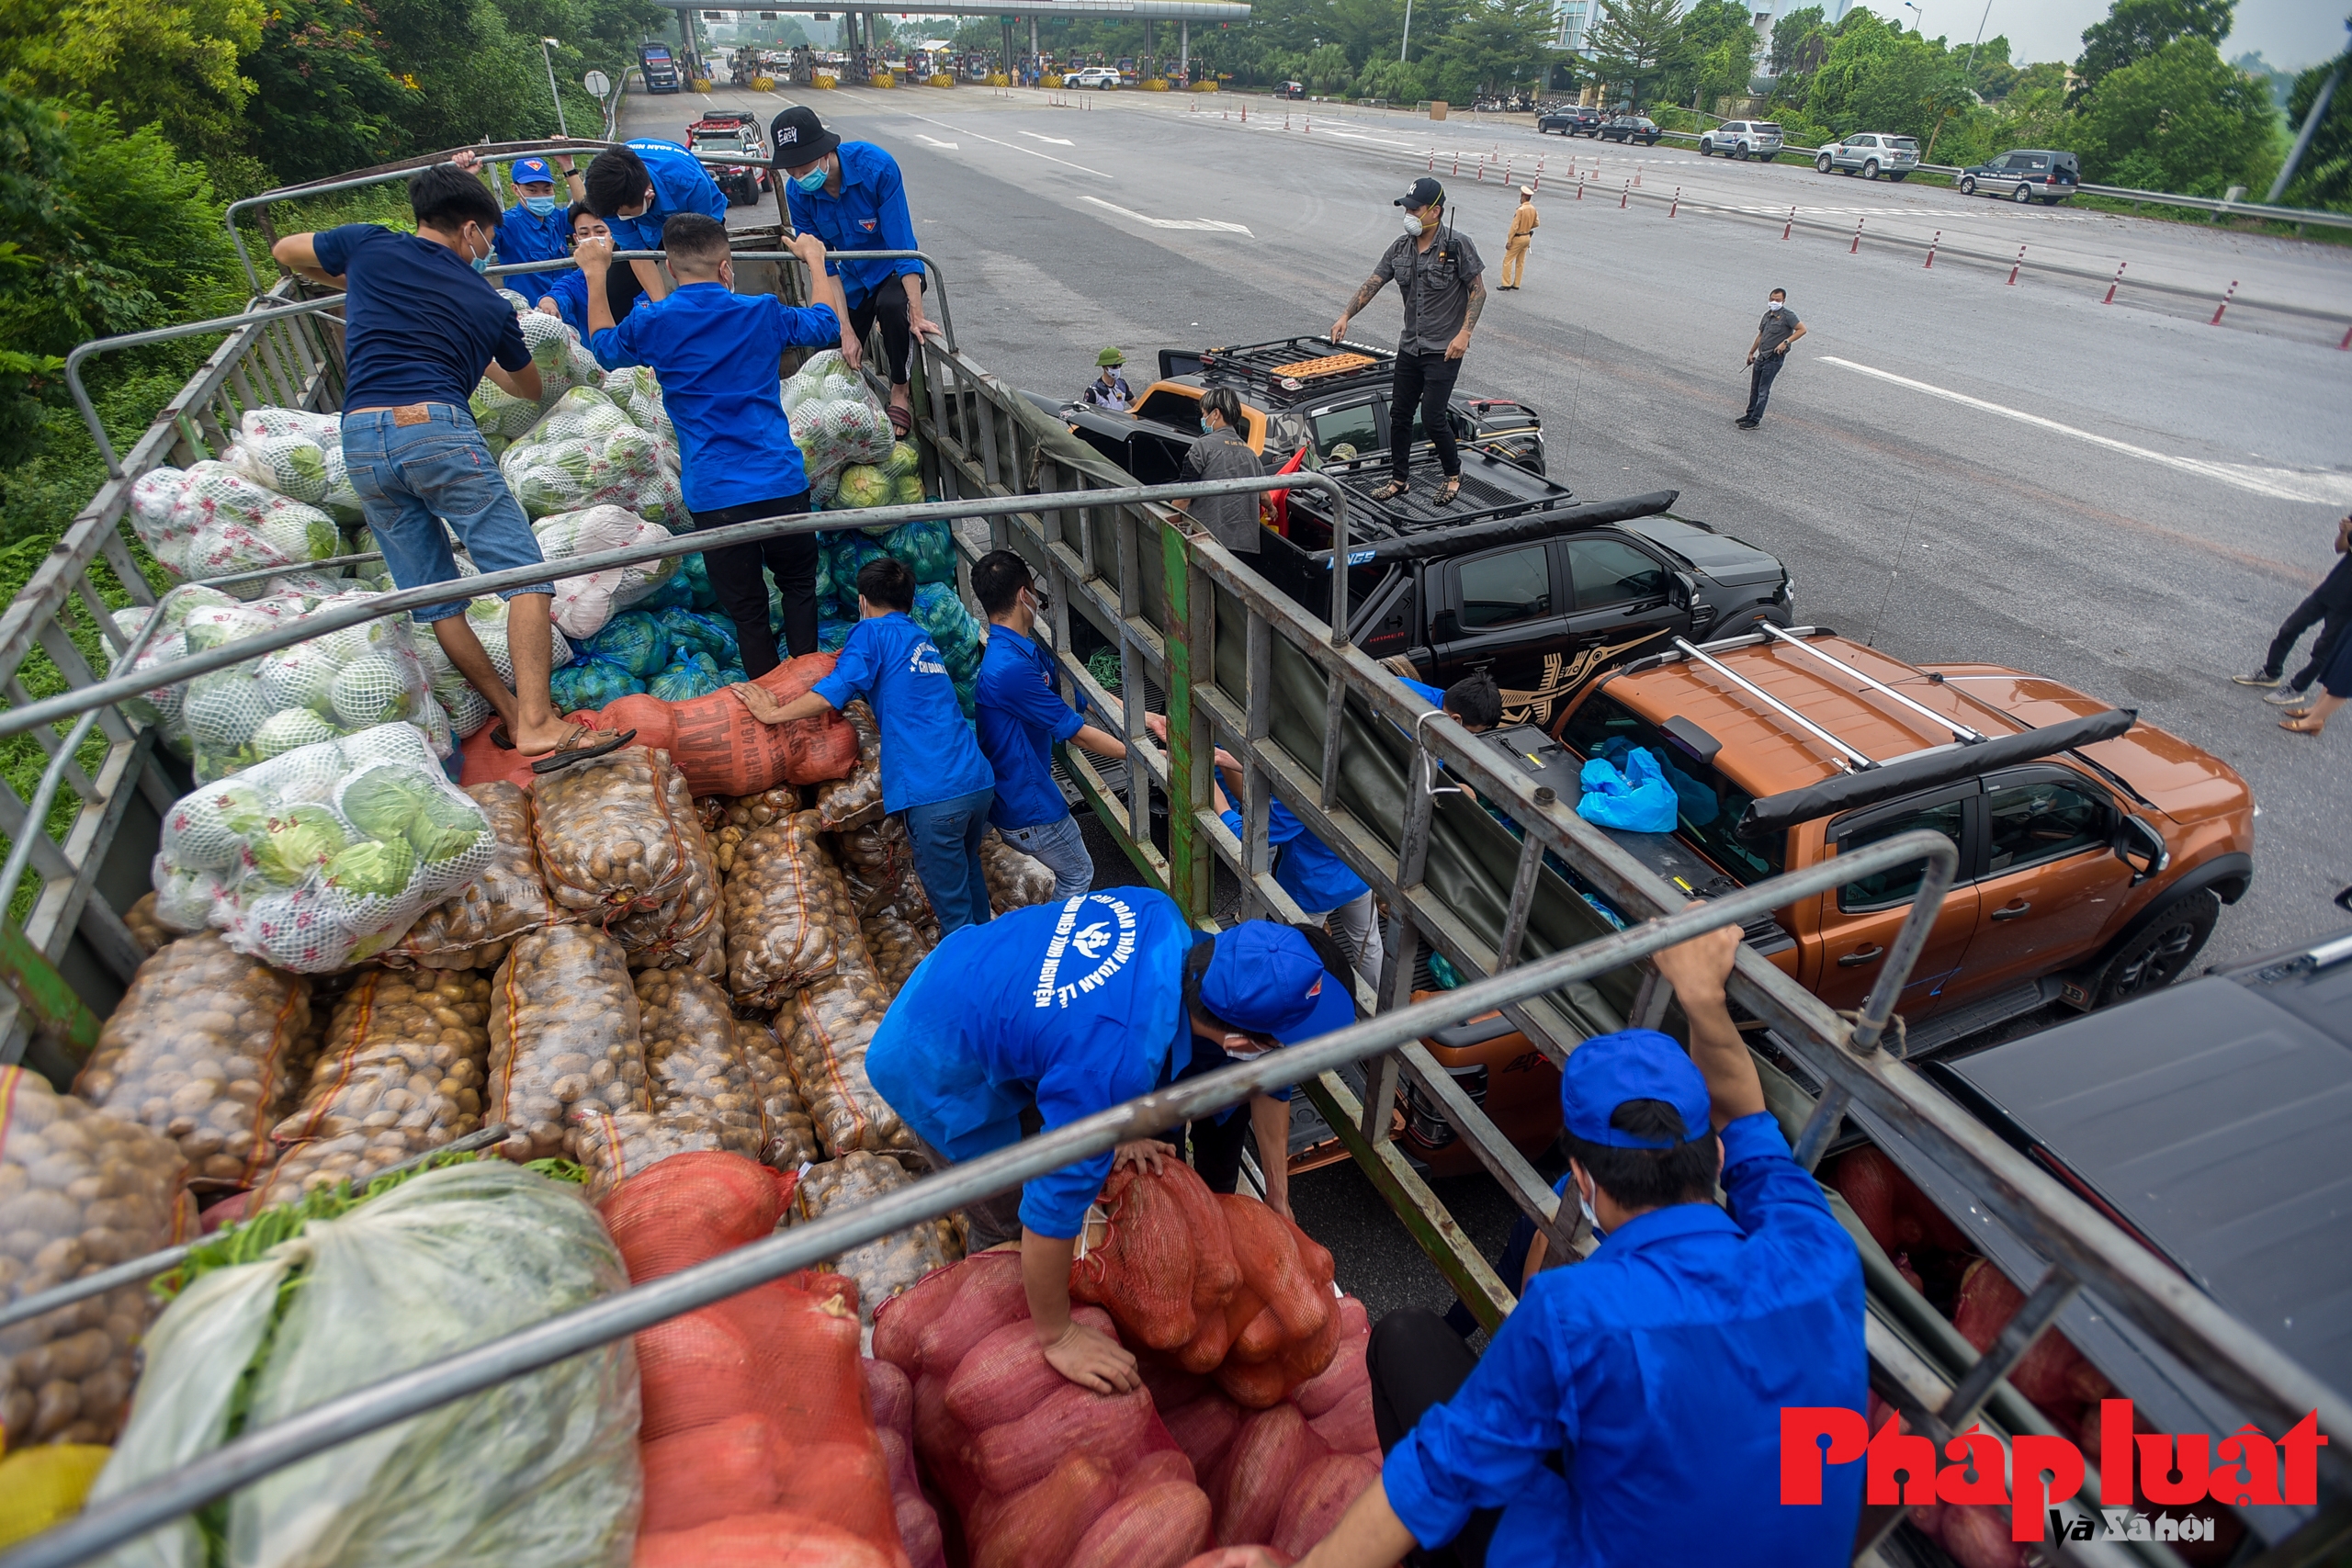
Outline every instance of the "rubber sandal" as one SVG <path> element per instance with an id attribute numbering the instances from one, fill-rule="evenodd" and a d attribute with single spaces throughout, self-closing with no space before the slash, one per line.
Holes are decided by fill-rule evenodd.
<path id="1" fill-rule="evenodd" d="M 1451 504 L 1458 496 L 1463 481 L 1460 475 L 1447 477 L 1442 483 L 1436 495 L 1434 504 L 1441 506 Z"/>
<path id="2" fill-rule="evenodd" d="M 503 721 L 493 727 L 490 739 L 495 748 L 505 750 L 512 750 L 515 749 L 515 744 L 509 731 Z"/>
<path id="3" fill-rule="evenodd" d="M 1391 479 L 1370 493 L 1369 499 L 1381 502 L 1390 501 L 1404 495 L 1409 488 L 1408 481 Z"/>
<path id="4" fill-rule="evenodd" d="M 619 733 L 611 740 L 593 746 L 582 744 L 591 732 L 583 728 L 566 739 L 555 750 L 533 760 L 530 765 L 534 774 L 550 774 L 570 766 L 608 755 L 630 744 L 639 733 L 634 729 Z"/>
<path id="5" fill-rule="evenodd" d="M 910 411 L 894 404 L 888 406 L 887 411 L 889 421 L 895 434 L 899 438 L 903 439 L 909 435 L 912 423 Z"/>

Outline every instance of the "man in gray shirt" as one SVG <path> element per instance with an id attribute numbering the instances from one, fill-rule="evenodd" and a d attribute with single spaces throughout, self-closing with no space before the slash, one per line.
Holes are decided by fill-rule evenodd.
<path id="1" fill-rule="evenodd" d="M 1738 429 L 1754 430 L 1760 423 L 1773 382 L 1783 365 L 1790 346 L 1806 333 L 1806 328 L 1787 306 L 1785 289 L 1774 288 L 1770 294 L 1768 305 L 1747 360 L 1752 367 L 1751 398 L 1746 413 L 1734 422 Z"/>
<path id="2" fill-rule="evenodd" d="M 1192 445 L 1179 467 L 1178 482 L 1262 477 L 1266 471 L 1261 456 L 1248 445 L 1243 427 L 1244 417 L 1238 396 L 1227 387 L 1207 389 L 1202 400 L 1204 434 Z M 1231 494 L 1179 500 L 1172 504 L 1204 525 L 1219 542 L 1234 551 L 1254 555 L 1259 550 L 1260 495 Z"/>
<path id="3" fill-rule="evenodd" d="M 1391 278 L 1397 280 L 1403 295 L 1404 321 L 1392 384 L 1390 443 L 1391 479 L 1372 494 L 1375 500 L 1392 500 L 1408 491 L 1409 441 L 1414 414 L 1418 409 L 1426 434 L 1435 445 L 1444 477 L 1434 499 L 1438 505 L 1451 503 L 1461 488 L 1461 461 L 1448 417 L 1451 392 L 1486 299 L 1482 262 L 1473 243 L 1442 223 L 1444 194 L 1438 180 L 1424 175 L 1393 204 L 1403 209 L 1404 234 L 1395 241 L 1331 329 L 1331 342 L 1341 344 L 1350 322 Z"/>

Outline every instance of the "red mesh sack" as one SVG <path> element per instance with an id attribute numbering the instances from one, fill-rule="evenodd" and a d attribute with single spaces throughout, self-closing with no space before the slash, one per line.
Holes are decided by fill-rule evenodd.
<path id="1" fill-rule="evenodd" d="M 1352 1453 L 1334 1453 L 1303 1466 L 1282 1501 L 1271 1543 L 1276 1551 L 1294 1557 L 1303 1555 L 1330 1532 L 1358 1496 L 1381 1478 L 1381 1466 L 1375 1461 Z"/>
<path id="2" fill-rule="evenodd" d="M 913 1568 L 945 1568 L 944 1537 L 935 1509 L 922 1489 L 913 1450 L 914 1393 L 910 1380 L 899 1368 L 884 1360 L 867 1357 L 863 1363 L 876 1424 L 888 1469 L 895 1511 L 902 1542 Z"/>
<path id="3" fill-rule="evenodd" d="M 639 1534 L 631 1568 L 889 1568 L 904 1560 L 810 1514 L 761 1511 L 727 1518 L 692 1529 Z"/>
<path id="4" fill-rule="evenodd" d="M 604 710 L 608 720 L 617 721 L 614 709 L 627 703 L 635 716 L 650 702 L 666 710 L 670 738 L 654 742 L 640 733 L 639 743 L 661 745 L 684 773 L 695 795 L 752 795 L 782 783 L 809 784 L 847 775 L 858 758 L 856 735 L 837 712 L 775 726 L 761 723 L 730 688 L 673 704 L 649 697 L 627 697 Z M 753 682 L 781 705 L 804 694 L 834 667 L 834 655 L 811 653 L 787 661 Z"/>
<path id="5" fill-rule="evenodd" d="M 772 1233 L 785 1213 L 797 1180 L 738 1155 L 722 1152 L 696 1152 L 676 1155 L 618 1190 L 599 1210 L 637 1285 L 676 1272 Z"/>
<path id="6" fill-rule="evenodd" d="M 1220 1314 L 1238 1281 L 1223 1223 L 1202 1179 L 1184 1163 L 1168 1159 L 1156 1173 L 1131 1168 L 1113 1172 L 1099 1199 L 1108 1219 L 1107 1238 L 1071 1264 L 1070 1289 L 1073 1299 L 1103 1305 L 1128 1340 L 1156 1350 L 1178 1350 L 1195 1339 L 1203 1314 Z M 1215 1259 L 1204 1270 L 1197 1256 L 1206 1249 Z"/>
<path id="7" fill-rule="evenodd" d="M 1228 1303 L 1224 1323 L 1232 1338 L 1225 1359 L 1214 1371 L 1220 1388 L 1241 1404 L 1254 1409 L 1269 1409 L 1296 1387 L 1326 1370 L 1336 1351 L 1340 1329 L 1332 1286 L 1333 1266 L 1330 1255 L 1290 1221 L 1261 1202 L 1234 1195 L 1219 1195 L 1217 1200 L 1243 1281 Z M 1202 1370 L 1194 1355 L 1184 1359 L 1188 1370 Z"/>
<path id="8" fill-rule="evenodd" d="M 1271 1542 L 1285 1495 L 1305 1468 L 1329 1453 L 1295 1405 L 1281 1402 L 1244 1421 L 1209 1484 L 1217 1545 Z"/>
<path id="9" fill-rule="evenodd" d="M 956 1509 L 971 1568 L 1069 1568 L 1080 1561 L 1125 1568 L 1172 1568 L 1202 1549 L 1208 1509 L 1188 1461 L 1156 1416 L 1148 1389 L 1107 1398 L 1069 1382 L 1046 1363 L 1029 1321 L 1017 1252 L 985 1253 L 931 1275 L 876 1315 L 874 1348 L 912 1379 L 914 1450 L 927 1472 Z M 1079 1307 L 1078 1319 L 1115 1336 L 1111 1318 L 1094 1307 Z"/>

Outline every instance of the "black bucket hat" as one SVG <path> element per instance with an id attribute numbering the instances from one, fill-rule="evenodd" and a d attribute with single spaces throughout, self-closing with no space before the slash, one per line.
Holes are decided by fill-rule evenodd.
<path id="1" fill-rule="evenodd" d="M 796 105 L 778 113 L 769 129 L 773 168 L 779 170 L 807 166 L 840 146 L 840 136 L 827 130 L 811 108 Z"/>

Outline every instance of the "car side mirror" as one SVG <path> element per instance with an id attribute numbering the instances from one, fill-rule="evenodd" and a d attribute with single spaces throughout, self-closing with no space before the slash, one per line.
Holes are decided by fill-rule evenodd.
<path id="1" fill-rule="evenodd" d="M 1668 591 L 1669 599 L 1686 607 L 1694 604 L 1699 592 L 1696 580 L 1687 572 L 1677 570 L 1670 573 Z"/>
<path id="2" fill-rule="evenodd" d="M 1454 640 L 1461 636 L 1457 614 L 1453 609 L 1438 611 L 1432 619 L 1431 631 L 1432 639 L 1440 642 Z"/>
<path id="3" fill-rule="evenodd" d="M 2169 865 L 2169 851 L 2160 831 L 2140 816 L 2126 814 L 2120 823 L 2111 846 L 2117 858 L 2133 870 L 2132 886 L 2163 873 Z"/>

